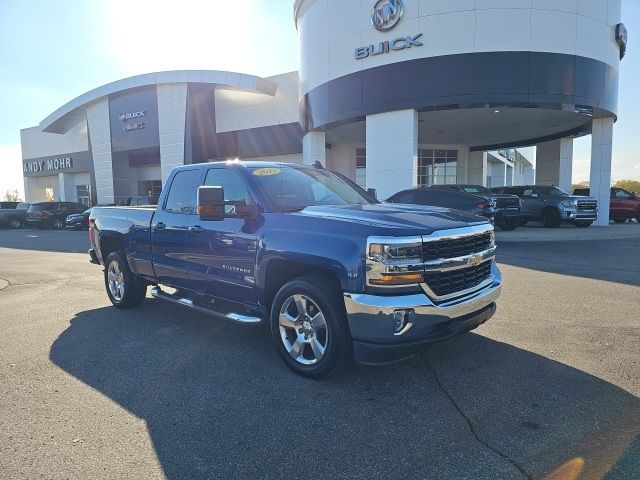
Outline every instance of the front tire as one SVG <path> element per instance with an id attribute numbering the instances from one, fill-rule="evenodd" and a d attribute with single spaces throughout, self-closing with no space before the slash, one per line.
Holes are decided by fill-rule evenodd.
<path id="1" fill-rule="evenodd" d="M 55 218 L 52 222 L 52 227 L 55 229 L 60 230 L 64 228 L 65 227 L 65 223 L 64 219 L 60 218 Z"/>
<path id="2" fill-rule="evenodd" d="M 557 228 L 561 225 L 561 220 L 559 212 L 554 208 L 549 208 L 543 212 L 542 218 L 543 224 L 545 228 Z"/>
<path id="3" fill-rule="evenodd" d="M 291 280 L 280 289 L 274 298 L 271 309 L 270 322 L 272 334 L 279 355 L 286 365 L 297 374 L 312 378 L 320 378 L 329 374 L 339 366 L 343 360 L 350 344 L 350 337 L 347 326 L 345 309 L 341 294 L 336 284 L 327 277 L 310 275 Z"/>
<path id="4" fill-rule="evenodd" d="M 516 230 L 521 223 L 521 220 L 511 220 L 505 223 L 500 225 L 500 227 L 502 231 L 511 231 Z"/>
<path id="5" fill-rule="evenodd" d="M 136 278 L 129 268 L 124 252 L 118 251 L 108 255 L 105 262 L 104 277 L 105 285 L 109 299 L 115 307 L 125 309 L 132 308 L 140 305 L 144 300 L 146 296 L 147 284 Z"/>

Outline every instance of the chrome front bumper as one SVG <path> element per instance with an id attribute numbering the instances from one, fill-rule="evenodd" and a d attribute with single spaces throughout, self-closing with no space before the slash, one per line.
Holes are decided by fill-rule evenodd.
<path id="1" fill-rule="evenodd" d="M 344 298 L 350 332 L 354 342 L 354 352 L 357 362 L 371 364 L 386 363 L 406 358 L 414 354 L 420 346 L 464 333 L 475 328 L 490 318 L 495 311 L 495 302 L 500 295 L 502 284 L 502 276 L 493 260 L 492 265 L 492 281 L 474 291 L 467 293 L 460 297 L 440 302 L 434 301 L 424 293 L 393 296 L 345 293 Z M 398 310 L 408 312 L 406 325 L 399 333 L 395 332 L 396 323 L 395 315 Z"/>

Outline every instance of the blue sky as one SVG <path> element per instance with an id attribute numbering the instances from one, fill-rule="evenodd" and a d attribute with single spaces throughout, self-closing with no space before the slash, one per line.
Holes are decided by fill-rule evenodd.
<path id="1" fill-rule="evenodd" d="M 82 93 L 111 81 L 132 75 L 154 71 L 180 69 L 216 69 L 252 73 L 265 76 L 296 70 L 298 62 L 296 31 L 292 17 L 292 0 L 222 0 L 166 2 L 146 0 L 0 0 L 0 197 L 9 188 L 22 189 L 19 129 L 36 125 L 51 112 Z M 636 155 L 637 115 L 640 110 L 640 97 L 636 92 L 640 69 L 640 42 L 635 43 L 635 33 L 640 31 L 640 1 L 623 0 L 623 20 L 629 29 L 630 47 L 621 69 L 619 121 L 615 126 L 613 172 L 614 178 L 640 178 L 640 156 Z M 574 155 L 574 181 L 589 179 L 590 136 L 576 141 Z"/>

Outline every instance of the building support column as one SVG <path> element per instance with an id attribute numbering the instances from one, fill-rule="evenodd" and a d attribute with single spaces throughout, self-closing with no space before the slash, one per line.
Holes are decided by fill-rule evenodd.
<path id="1" fill-rule="evenodd" d="M 417 186 L 418 140 L 418 115 L 416 110 L 411 109 L 371 115 L 366 117 L 366 150 L 367 154 L 366 183 L 367 188 L 373 188 L 377 190 L 379 200 L 384 200 L 400 190 Z"/>
<path id="2" fill-rule="evenodd" d="M 58 201 L 67 201 L 66 192 L 66 188 L 65 173 L 61 171 L 58 175 L 58 187 L 57 194 L 55 200 Z"/>
<path id="3" fill-rule="evenodd" d="M 556 186 L 566 191 L 570 192 L 572 183 L 573 143 L 573 138 L 568 137 L 561 139 L 547 142 L 537 145 L 536 162 L 536 183 L 542 185 L 551 185 Z"/>
<path id="4" fill-rule="evenodd" d="M 86 110 L 87 123 L 96 182 L 96 190 L 97 202 L 100 204 L 110 204 L 115 202 L 112 149 L 111 146 L 111 135 L 108 99 L 105 98 L 89 106 Z"/>
<path id="5" fill-rule="evenodd" d="M 326 137 L 325 132 L 312 131 L 303 136 L 303 164 L 308 165 L 314 165 L 316 161 L 325 167 L 327 166 L 326 161 Z"/>
<path id="6" fill-rule="evenodd" d="M 593 119 L 592 126 L 592 141 L 591 160 L 590 183 L 590 196 L 598 200 L 598 218 L 594 225 L 606 226 L 609 225 L 610 191 L 611 185 L 611 172 L 613 129 L 614 122 L 613 118 Z"/>
<path id="7" fill-rule="evenodd" d="M 469 185 L 470 184 L 486 186 L 487 172 L 487 152 L 469 152 L 468 165 L 468 171 L 467 176 Z"/>
<path id="8" fill-rule="evenodd" d="M 161 176 L 162 185 L 164 186 L 173 168 L 184 165 L 185 161 L 186 104 L 187 100 L 187 83 L 182 83 L 158 85 L 157 90 L 160 154 Z"/>

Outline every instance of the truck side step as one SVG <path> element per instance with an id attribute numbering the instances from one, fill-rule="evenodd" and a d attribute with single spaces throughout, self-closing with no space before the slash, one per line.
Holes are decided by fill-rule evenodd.
<path id="1" fill-rule="evenodd" d="M 176 294 L 172 294 L 165 292 L 159 287 L 156 286 L 151 289 L 151 295 L 155 298 L 157 298 L 188 307 L 189 308 L 204 313 L 239 323 L 254 324 L 262 323 L 262 319 L 258 317 L 236 312 L 224 312 L 211 307 L 195 303 L 192 299 L 181 296 L 178 291 Z"/>

